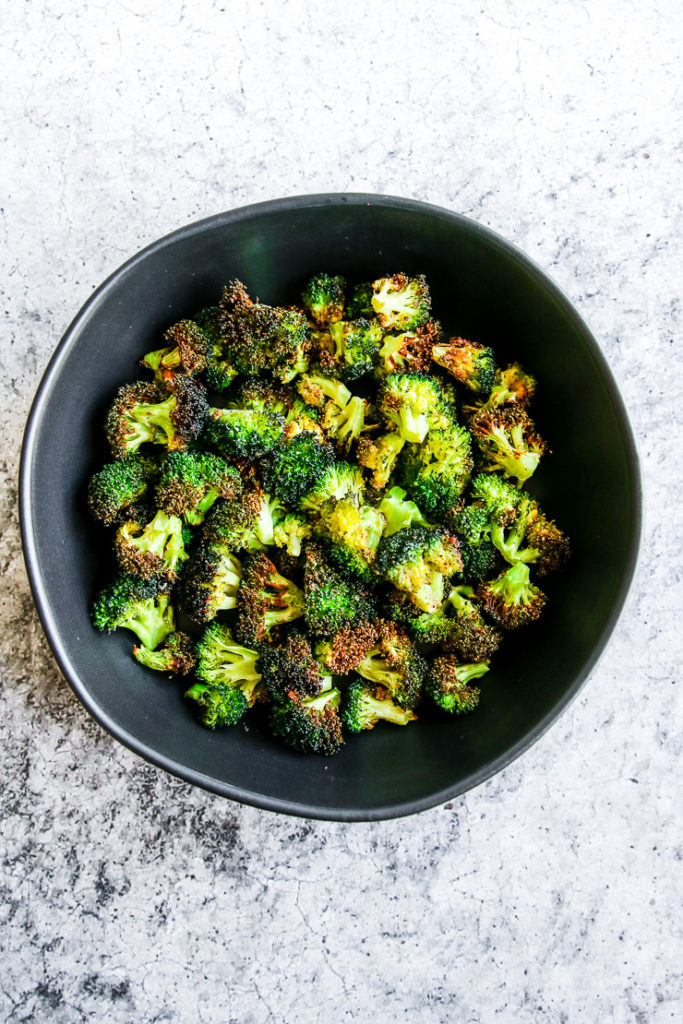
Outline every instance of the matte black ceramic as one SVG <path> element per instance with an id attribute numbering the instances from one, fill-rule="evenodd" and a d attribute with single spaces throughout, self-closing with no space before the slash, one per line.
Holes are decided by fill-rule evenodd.
<path id="1" fill-rule="evenodd" d="M 43 626 L 62 671 L 90 713 L 119 740 L 150 761 L 188 781 L 225 796 L 268 809 L 336 820 L 370 820 L 408 814 L 441 803 L 492 776 L 536 740 L 576 695 L 604 647 L 622 606 L 635 565 L 640 525 L 639 469 L 631 431 L 616 385 L 592 335 L 560 290 L 528 259 L 492 232 L 454 213 L 418 202 L 373 195 L 304 195 L 224 213 L 173 232 L 133 257 L 94 293 L 65 334 L 43 378 L 26 428 L 21 473 L 21 513 L 26 563 Z M 361 280 L 398 270 L 425 273 L 432 288 L 434 310 L 446 330 L 493 346 L 500 360 L 518 359 L 539 378 L 533 415 L 554 453 L 543 459 L 533 486 L 544 507 L 572 537 L 574 557 L 568 572 L 546 584 L 550 600 L 540 624 L 509 635 L 482 685 L 483 700 L 476 714 L 458 719 L 424 712 L 419 723 L 407 728 L 382 727 L 348 740 L 341 753 L 330 759 L 292 753 L 255 728 L 236 727 L 212 733 L 197 725 L 175 682 L 140 667 L 131 656 L 132 634 L 125 630 L 108 637 L 95 632 L 88 617 L 91 600 L 111 569 L 111 555 L 102 530 L 89 521 L 84 502 L 87 477 L 108 457 L 101 426 L 116 387 L 139 376 L 137 361 L 169 324 L 216 300 L 223 282 L 236 275 L 266 302 L 295 302 L 309 274 L 320 269 Z"/>

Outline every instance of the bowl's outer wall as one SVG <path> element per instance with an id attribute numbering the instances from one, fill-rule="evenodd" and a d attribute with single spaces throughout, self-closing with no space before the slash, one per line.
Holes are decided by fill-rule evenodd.
<path id="1" fill-rule="evenodd" d="M 434 207 L 380 200 L 370 202 L 338 200 L 265 204 L 191 226 L 151 247 L 115 274 L 76 320 L 48 374 L 32 415 L 23 471 L 24 527 L 28 564 L 42 617 L 60 664 L 86 706 L 122 740 L 163 767 L 226 795 L 279 810 L 344 819 L 386 817 L 429 806 L 487 777 L 528 745 L 574 695 L 612 629 L 632 574 L 639 527 L 639 483 L 633 443 L 616 388 L 594 342 L 574 311 L 533 265 L 479 226 Z M 352 737 L 336 758 L 301 757 L 281 747 L 256 728 L 200 731 L 173 681 L 141 668 L 131 657 L 132 635 L 125 630 L 109 637 L 95 633 L 89 621 L 90 602 L 112 568 L 111 536 L 90 522 L 84 509 L 87 478 L 108 457 L 102 430 L 103 417 L 117 385 L 145 375 L 136 364 L 142 353 L 157 346 L 167 325 L 215 301 L 225 280 L 236 275 L 266 302 L 295 302 L 308 276 L 318 268 L 361 281 L 397 269 L 425 273 L 432 288 L 433 308 L 447 330 L 493 346 L 501 362 L 517 358 L 538 377 L 537 424 L 554 452 L 543 459 L 533 487 L 546 509 L 572 537 L 574 555 L 570 570 L 544 587 L 551 598 L 541 623 L 508 637 L 482 685 L 483 700 L 476 715 L 453 719 L 425 713 L 419 725 L 405 729 L 378 727 L 371 736 Z"/>

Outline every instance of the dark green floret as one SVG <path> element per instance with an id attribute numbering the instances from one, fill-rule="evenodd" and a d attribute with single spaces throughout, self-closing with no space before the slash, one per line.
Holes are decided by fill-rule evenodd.
<path id="1" fill-rule="evenodd" d="M 249 550 L 260 550 L 274 543 L 274 525 L 284 514 L 283 507 L 277 499 L 273 499 L 255 483 L 246 488 L 240 496 L 230 501 L 219 501 L 211 510 L 206 519 L 201 537 L 207 542 L 222 545 L 234 551 Z"/>
<path id="2" fill-rule="evenodd" d="M 275 414 L 263 413 L 254 410 L 232 409 L 211 409 L 202 441 L 222 456 L 245 459 L 251 462 L 260 458 L 277 448 L 283 441 L 283 419 Z"/>
<path id="3" fill-rule="evenodd" d="M 319 512 L 327 505 L 345 499 L 362 504 L 364 490 L 362 474 L 357 467 L 343 461 L 334 462 L 327 467 L 311 489 L 306 492 L 299 502 L 300 510 L 308 512 Z"/>
<path id="4" fill-rule="evenodd" d="M 211 349 L 207 359 L 206 380 L 207 386 L 210 390 L 220 392 L 225 391 L 237 376 L 237 371 L 228 358 L 226 352 L 226 342 L 224 328 L 224 312 L 217 306 L 204 309 L 194 316 L 194 321 L 210 339 Z"/>
<path id="5" fill-rule="evenodd" d="M 131 506 L 147 493 L 150 482 L 153 478 L 157 468 L 154 460 L 137 455 L 130 455 L 105 466 L 91 478 L 88 489 L 88 507 L 93 516 L 108 525 L 112 524 L 123 510 Z"/>
<path id="6" fill-rule="evenodd" d="M 239 641 L 250 646 L 256 646 L 272 641 L 274 632 L 277 628 L 302 616 L 304 611 L 303 594 L 296 584 L 280 575 L 272 562 L 264 552 L 254 552 L 246 556 L 242 580 L 239 590 L 237 604 L 238 615 L 235 633 Z"/>
<path id="7" fill-rule="evenodd" d="M 377 321 L 362 318 L 354 321 L 340 321 L 330 324 L 329 331 L 334 347 L 334 357 L 342 366 L 342 378 L 346 384 L 371 372 L 379 351 L 383 335 L 382 330 Z"/>
<path id="8" fill-rule="evenodd" d="M 306 549 L 304 564 L 304 610 L 307 627 L 315 634 L 330 637 L 346 626 L 354 626 L 362 619 L 368 620 L 374 617 L 374 604 L 369 589 L 358 582 L 350 582 L 331 566 L 322 548 L 318 545 L 309 542 Z"/>
<path id="9" fill-rule="evenodd" d="M 344 312 L 344 319 L 350 320 L 373 317 L 375 313 L 372 303 L 373 287 L 371 283 L 362 283 L 352 286 Z"/>
<path id="10" fill-rule="evenodd" d="M 306 317 L 299 310 L 268 306 L 250 299 L 243 284 L 235 279 L 225 287 L 220 304 L 224 314 L 221 326 L 224 340 L 224 351 L 231 364 L 241 375 L 254 376 L 269 369 L 278 379 L 287 382 L 306 369 L 308 365 L 309 331 Z"/>
<path id="11" fill-rule="evenodd" d="M 143 646 L 134 646 L 133 654 L 137 661 L 148 668 L 158 671 L 171 673 L 179 675 L 186 675 L 191 671 L 195 664 L 194 645 L 192 640 L 185 632 L 172 632 L 166 639 L 163 645 L 156 650 L 150 650 Z"/>
<path id="12" fill-rule="evenodd" d="M 219 611 L 233 609 L 236 605 L 236 599 L 241 577 L 241 564 L 229 548 L 223 545 L 204 543 L 194 550 L 185 568 L 180 590 L 180 604 L 183 611 L 196 623 L 206 623 L 213 619 Z"/>
<path id="13" fill-rule="evenodd" d="M 315 486 L 335 460 L 334 452 L 330 446 L 322 443 L 315 434 L 306 431 L 297 434 L 288 442 L 278 447 L 264 466 L 263 475 L 265 483 L 269 490 L 288 506 L 296 506 L 301 498 Z"/>
<path id="14" fill-rule="evenodd" d="M 401 707 L 391 699 L 390 694 L 381 687 L 372 685 L 357 678 L 346 689 L 343 696 L 342 713 L 342 723 L 345 728 L 354 733 L 372 729 L 380 720 L 403 726 L 417 718 L 413 711 Z"/>
<path id="15" fill-rule="evenodd" d="M 487 510 L 479 505 L 468 505 L 459 510 L 452 518 L 454 532 L 459 537 L 463 562 L 462 575 L 464 579 L 477 582 L 495 575 L 499 560 L 498 554 L 491 541 L 491 524 Z"/>
<path id="16" fill-rule="evenodd" d="M 203 725 L 212 730 L 218 727 L 233 725 L 242 719 L 249 707 L 249 701 L 240 688 L 234 688 L 217 685 L 211 687 L 201 683 L 195 683 L 185 694 L 186 698 L 196 702 L 200 710 L 199 719 Z"/>
<path id="17" fill-rule="evenodd" d="M 402 455 L 398 475 L 409 494 L 426 514 L 437 519 L 442 519 L 455 509 L 468 483 L 473 465 L 469 433 L 463 428 L 453 423 L 442 429 L 431 430 L 424 443 L 419 446 L 413 445 L 407 446 Z"/>
<path id="18" fill-rule="evenodd" d="M 261 654 L 261 668 L 263 683 L 268 697 L 274 702 L 286 702 L 294 693 L 304 696 L 314 696 L 331 687 L 331 677 L 323 672 L 319 663 L 315 658 L 308 639 L 297 631 L 289 634 L 283 644 L 278 646 L 264 645 Z"/>
<path id="19" fill-rule="evenodd" d="M 147 354 L 141 361 L 141 365 L 154 371 L 155 377 L 160 383 L 171 378 L 175 373 L 196 374 L 205 370 L 211 357 L 212 345 L 210 337 L 193 320 L 183 320 L 171 327 L 164 335 L 166 346 Z"/>
<path id="20" fill-rule="evenodd" d="M 269 721 L 273 734 L 288 745 L 304 753 L 317 753 L 328 756 L 335 754 L 343 743 L 339 710 L 341 699 L 340 691 L 333 687 L 313 697 L 306 697 L 295 693 L 285 701 L 273 705 Z"/>
<path id="21" fill-rule="evenodd" d="M 385 521 L 384 517 L 378 509 L 368 505 L 360 505 L 352 498 L 344 498 L 331 505 L 322 506 L 315 524 L 315 531 L 325 542 L 336 566 L 346 575 L 356 576 L 363 580 L 372 580 L 374 572 L 374 565 L 377 549 L 380 542 Z"/>
<path id="22" fill-rule="evenodd" d="M 144 646 L 151 650 L 157 647 L 174 629 L 174 615 L 166 584 L 156 579 L 142 579 L 122 573 L 101 592 L 94 604 L 92 613 L 93 623 L 98 630 L 109 633 L 118 628 L 126 628 L 132 630 Z"/>
<path id="23" fill-rule="evenodd" d="M 469 664 L 459 664 L 456 658 L 452 655 L 448 657 L 438 657 L 434 659 L 425 682 L 425 690 L 439 707 L 452 714 L 465 714 L 475 709 L 479 703 L 480 693 L 479 689 L 470 685 L 471 681 L 484 675 L 490 669 L 487 663 Z"/>
<path id="24" fill-rule="evenodd" d="M 342 319 L 344 308 L 346 281 L 342 276 L 331 276 L 324 273 L 320 273 L 313 276 L 302 293 L 303 302 L 313 318 L 318 325 L 324 327 Z"/>

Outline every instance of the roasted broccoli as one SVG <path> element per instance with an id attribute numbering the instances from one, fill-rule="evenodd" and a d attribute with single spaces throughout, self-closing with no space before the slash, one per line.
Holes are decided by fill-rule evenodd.
<path id="1" fill-rule="evenodd" d="M 495 380 L 496 367 L 493 352 L 490 348 L 461 338 L 451 338 L 448 343 L 438 343 L 433 346 L 432 357 L 435 362 L 444 368 L 460 383 L 485 398 L 489 396 Z"/>
<path id="2" fill-rule="evenodd" d="M 385 522 L 384 515 L 372 506 L 360 506 L 353 500 L 344 498 L 331 506 L 322 506 L 314 531 L 325 540 L 329 548 L 331 556 L 336 565 L 344 571 L 365 580 L 371 579 L 373 574 L 373 565 Z"/>
<path id="3" fill-rule="evenodd" d="M 243 575 L 238 595 L 236 635 L 240 642 L 249 645 L 259 645 L 270 641 L 276 628 L 303 615 L 304 607 L 303 594 L 296 584 L 280 575 L 272 562 L 264 552 L 253 552 L 245 559 Z"/>
<path id="4" fill-rule="evenodd" d="M 345 627 L 355 626 L 361 619 L 371 619 L 374 614 L 374 603 L 368 588 L 357 582 L 351 583 L 331 567 L 321 547 L 309 542 L 306 549 L 304 563 L 304 613 L 308 628 L 313 634 L 329 637 Z"/>
<path id="5" fill-rule="evenodd" d="M 275 526 L 273 530 L 273 542 L 275 546 L 286 549 L 288 555 L 297 559 L 301 553 L 302 543 L 312 535 L 312 526 L 304 516 L 296 513 L 288 513 Z"/>
<path id="6" fill-rule="evenodd" d="M 359 441 L 356 456 L 359 464 L 372 471 L 371 481 L 372 487 L 379 492 L 386 487 L 390 477 L 393 472 L 400 454 L 406 442 L 398 433 L 387 433 L 374 440 L 363 438 Z"/>
<path id="7" fill-rule="evenodd" d="M 442 603 L 444 595 L 444 581 L 462 569 L 462 560 L 457 539 L 442 528 L 431 529 L 421 526 L 411 526 L 383 539 L 379 546 L 376 563 L 376 570 L 398 589 L 408 593 L 418 608 L 428 612 L 435 612 Z"/>
<path id="8" fill-rule="evenodd" d="M 385 330 L 394 331 L 406 331 L 418 329 L 428 320 L 431 306 L 429 290 L 424 276 L 410 277 L 403 273 L 399 273 L 392 276 L 377 279 L 373 282 L 371 303 L 381 327 Z"/>
<path id="9" fill-rule="evenodd" d="M 219 611 L 233 609 L 236 605 L 236 599 L 242 572 L 240 562 L 230 549 L 224 545 L 204 543 L 194 550 L 185 568 L 180 590 L 180 607 L 196 623 L 206 623 L 213 619 Z"/>
<path id="10" fill-rule="evenodd" d="M 238 644 L 233 637 L 229 627 L 214 621 L 207 626 L 196 646 L 197 665 L 195 670 L 199 681 L 208 686 L 240 690 L 250 706 L 257 700 L 261 691 L 261 672 L 259 662 L 259 653 L 252 649 Z"/>
<path id="11" fill-rule="evenodd" d="M 396 485 L 386 492 L 379 505 L 379 511 L 384 515 L 386 522 L 383 531 L 383 536 L 387 537 L 414 524 L 425 526 L 430 526 L 417 505 L 412 501 L 407 499 L 406 491 Z"/>
<path id="12" fill-rule="evenodd" d="M 153 460 L 139 455 L 129 455 L 106 465 L 91 478 L 88 489 L 88 507 L 93 516 L 108 525 L 113 524 L 121 512 L 131 506 L 147 493 L 149 485 L 157 470 L 157 465 Z"/>
<path id="13" fill-rule="evenodd" d="M 167 583 L 156 578 L 144 579 L 122 573 L 100 593 L 94 604 L 92 612 L 93 623 L 98 630 L 109 633 L 118 628 L 124 628 L 132 630 L 144 646 L 152 651 L 174 630 L 174 613 L 167 590 Z"/>
<path id="14" fill-rule="evenodd" d="M 299 506 L 302 511 L 309 512 L 318 512 L 333 503 L 345 498 L 361 505 L 364 491 L 362 474 L 358 468 L 340 460 L 330 465 L 312 488 L 301 498 Z"/>
<path id="15" fill-rule="evenodd" d="M 209 389 L 214 391 L 221 392 L 225 391 L 237 376 L 238 372 L 231 363 L 226 353 L 226 342 L 224 328 L 225 313 L 217 306 L 204 309 L 192 317 L 197 326 L 209 337 L 211 348 L 207 359 L 206 382 Z"/>
<path id="16" fill-rule="evenodd" d="M 392 699 L 388 691 L 379 686 L 373 686 L 359 679 L 352 682 L 344 692 L 341 717 L 343 725 L 351 732 L 356 733 L 373 728 L 378 721 L 386 721 L 396 725 L 405 725 L 417 718 L 413 711 L 403 708 Z"/>
<path id="17" fill-rule="evenodd" d="M 302 293 L 303 302 L 316 324 L 322 327 L 326 327 L 342 319 L 344 311 L 346 281 L 342 276 L 331 276 L 324 273 L 320 273 L 313 276 Z"/>
<path id="18" fill-rule="evenodd" d="M 212 730 L 218 727 L 227 726 L 235 724 L 244 716 L 249 707 L 248 699 L 239 687 L 231 687 L 220 685 L 208 685 L 198 682 L 185 692 L 185 697 L 195 701 L 201 710 L 200 717 L 201 723 Z"/>
<path id="19" fill-rule="evenodd" d="M 107 416 L 105 430 L 114 456 L 118 458 L 135 453 L 143 443 L 162 445 L 171 450 L 182 450 L 199 437 L 204 427 L 208 413 L 208 406 L 204 388 L 192 378 L 179 376 L 166 383 L 167 397 L 156 385 L 140 382 L 121 387 Z"/>
<path id="20" fill-rule="evenodd" d="M 289 381 L 308 367 L 308 326 L 305 315 L 299 310 L 268 306 L 250 299 L 243 284 L 235 279 L 225 287 L 220 305 L 224 313 L 222 328 L 225 352 L 231 364 L 239 373 L 250 376 L 269 370 L 282 381 Z"/>
<path id="21" fill-rule="evenodd" d="M 179 675 L 185 675 L 192 671 L 196 661 L 193 642 L 190 636 L 182 632 L 172 632 L 166 639 L 163 645 L 154 651 L 142 646 L 134 646 L 133 654 L 137 661 L 147 667 L 156 671 L 167 672 Z"/>
<path id="22" fill-rule="evenodd" d="M 118 529 L 115 540 L 115 552 L 121 569 L 126 573 L 144 578 L 163 577 L 172 583 L 177 576 L 180 565 L 188 558 L 185 548 L 185 538 L 182 520 L 176 516 L 168 516 L 164 511 L 158 511 L 152 520 L 146 523 L 138 519 L 133 508 L 130 516 Z"/>
<path id="23" fill-rule="evenodd" d="M 470 581 L 477 581 L 491 577 L 495 572 L 499 561 L 497 552 L 491 541 L 491 521 L 487 509 L 480 505 L 472 504 L 460 508 L 452 517 L 453 529 L 460 541 L 463 564 L 462 577 Z"/>
<path id="24" fill-rule="evenodd" d="M 454 511 L 469 481 L 473 464 L 469 433 L 462 427 L 452 423 L 443 428 L 431 431 L 422 445 L 408 445 L 402 454 L 398 476 L 411 497 L 431 517 L 442 519 Z"/>
<path id="25" fill-rule="evenodd" d="M 288 745 L 303 753 L 317 753 L 329 756 L 335 754 L 343 743 L 340 714 L 341 695 L 338 689 L 333 688 L 322 691 L 319 695 L 308 697 L 294 692 L 285 700 L 273 704 L 269 720 L 270 727 L 274 735 Z"/>
<path id="26" fill-rule="evenodd" d="M 343 627 L 329 640 L 320 641 L 316 646 L 316 656 L 327 669 L 334 674 L 344 676 L 357 667 L 375 645 L 378 637 L 378 631 L 375 623 L 362 618 L 356 625 Z"/>
<path id="27" fill-rule="evenodd" d="M 323 416 L 322 427 L 329 438 L 335 442 L 336 446 L 346 454 L 350 451 L 353 442 L 359 438 L 365 427 L 365 412 L 366 404 L 364 399 L 354 396 L 348 402 L 344 408 L 340 409 L 332 400 L 326 404 Z"/>
<path id="28" fill-rule="evenodd" d="M 170 379 L 178 372 L 192 375 L 205 371 L 211 356 L 212 346 L 210 337 L 193 320 L 183 320 L 171 327 L 164 335 L 165 347 L 149 353 L 141 360 L 141 365 L 154 371 L 156 379 L 161 382 Z"/>
<path id="29" fill-rule="evenodd" d="M 161 466 L 156 487 L 156 498 L 160 508 L 169 515 L 183 517 L 188 524 L 196 525 L 202 522 L 207 511 L 219 498 L 234 499 L 242 492 L 242 481 L 239 471 L 222 457 L 205 452 L 187 451 L 168 453 Z"/>
<path id="30" fill-rule="evenodd" d="M 333 377 L 327 376 L 321 373 L 311 372 L 302 374 L 296 383 L 297 390 L 304 402 L 313 407 L 322 407 L 329 400 L 335 403 L 342 410 L 352 397 L 351 393 L 344 383 Z"/>
<path id="31" fill-rule="evenodd" d="M 505 477 L 513 477 L 521 484 L 535 472 L 545 448 L 543 440 L 536 434 L 533 422 L 523 409 L 511 406 L 474 416 L 470 422 L 470 429 L 487 463 L 483 468 L 487 471 L 502 471 Z"/>
<path id="32" fill-rule="evenodd" d="M 210 410 L 203 439 L 208 446 L 223 456 L 245 459 L 251 462 L 265 455 L 282 443 L 284 423 L 283 419 L 275 414 L 263 413 L 253 410 L 223 408 Z"/>
<path id="33" fill-rule="evenodd" d="M 397 334 L 385 334 L 381 348 L 378 354 L 376 371 L 380 377 L 394 373 L 416 372 L 429 373 L 431 368 L 432 348 L 443 337 L 439 322 L 431 320 L 415 330 Z"/>
<path id="34" fill-rule="evenodd" d="M 378 409 L 386 419 L 397 428 L 397 432 L 404 441 L 420 444 L 424 440 L 431 428 L 447 427 L 449 420 L 444 409 L 443 397 L 440 382 L 435 378 L 422 373 L 393 373 L 385 379 L 379 398 Z"/>
<path id="35" fill-rule="evenodd" d="M 267 488 L 287 505 L 296 506 L 301 498 L 315 486 L 335 460 L 334 452 L 329 445 L 321 443 L 317 436 L 308 432 L 301 432 L 286 443 L 278 447 L 264 465 L 263 474 Z"/>
<path id="36" fill-rule="evenodd" d="M 487 663 L 467 664 L 460 664 L 453 655 L 446 657 L 436 657 L 431 665 L 425 681 L 425 691 L 441 709 L 453 714 L 463 714 L 472 711 L 479 704 L 480 690 L 469 685 L 471 681 L 484 675 L 490 669 Z"/>
<path id="37" fill-rule="evenodd" d="M 376 315 L 372 303 L 373 287 L 371 283 L 361 283 L 353 286 L 349 294 L 344 312 L 344 318 L 351 320 L 363 317 L 367 318 Z"/>
<path id="38" fill-rule="evenodd" d="M 264 645 L 261 655 L 261 669 L 264 688 L 269 698 L 278 702 L 285 701 L 293 693 L 311 697 L 331 687 L 331 677 L 323 672 L 320 664 L 314 656 L 308 639 L 299 632 L 289 634 L 281 645 Z"/>
<path id="39" fill-rule="evenodd" d="M 349 383 L 364 375 L 370 373 L 379 351 L 382 338 L 382 330 L 377 321 L 362 318 L 354 321 L 340 321 L 330 324 L 329 332 L 334 348 L 333 357 L 342 367 L 342 377 L 345 383 Z"/>
<path id="40" fill-rule="evenodd" d="M 496 624 L 507 630 L 519 627 L 537 619 L 543 609 L 546 598 L 542 591 L 530 582 L 530 574 L 528 566 L 522 562 L 517 562 L 494 580 L 480 583 L 476 590 L 477 597 L 483 607 Z"/>
<path id="41" fill-rule="evenodd" d="M 393 622 L 379 620 L 376 624 L 378 637 L 375 644 L 355 667 L 355 671 L 364 678 L 388 691 L 394 701 L 402 707 L 412 710 L 419 702 L 421 694 L 421 686 L 428 666 L 405 632 Z"/>

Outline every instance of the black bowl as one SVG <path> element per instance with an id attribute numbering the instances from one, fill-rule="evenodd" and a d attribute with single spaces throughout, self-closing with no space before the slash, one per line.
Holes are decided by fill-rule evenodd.
<path id="1" fill-rule="evenodd" d="M 221 214 L 171 233 L 129 260 L 94 293 L 66 332 L 43 377 L 26 427 L 21 470 L 21 517 L 26 564 L 43 627 L 63 673 L 90 713 L 121 742 L 162 768 L 218 794 L 271 810 L 335 820 L 373 820 L 414 813 L 456 796 L 498 772 L 537 739 L 570 703 L 593 667 L 617 621 L 634 570 L 640 529 L 639 469 L 632 434 L 618 390 L 596 342 L 568 300 L 532 262 L 492 232 L 454 213 L 418 202 L 381 196 L 337 194 L 289 198 Z M 509 636 L 482 686 L 482 704 L 476 713 L 461 719 L 425 713 L 417 725 L 403 729 L 386 726 L 348 740 L 340 754 L 330 759 L 289 752 L 256 727 L 209 732 L 197 725 L 176 683 L 140 667 L 131 656 L 131 633 L 100 635 L 88 620 L 91 600 L 111 568 L 111 553 L 101 530 L 90 522 L 83 505 L 87 478 L 107 457 L 102 428 L 103 416 L 117 386 L 139 376 L 137 361 L 169 324 L 216 300 L 224 281 L 236 275 L 266 302 L 295 301 L 309 274 L 320 269 L 362 281 L 396 269 L 427 274 L 435 310 L 446 330 L 493 346 L 500 361 L 519 359 L 539 380 L 533 415 L 554 453 L 543 460 L 533 486 L 544 507 L 571 536 L 575 556 L 568 571 L 547 585 L 550 601 L 539 624 Z"/>

